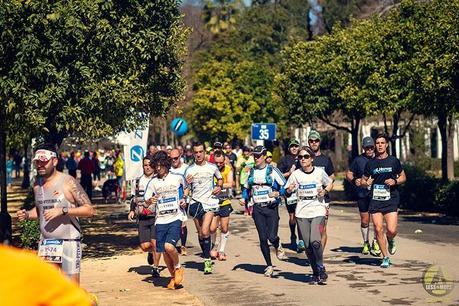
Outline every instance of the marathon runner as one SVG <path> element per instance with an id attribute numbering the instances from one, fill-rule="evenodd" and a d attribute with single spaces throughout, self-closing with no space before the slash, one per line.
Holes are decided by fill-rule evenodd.
<path id="1" fill-rule="evenodd" d="M 178 253 L 176 248 L 176 244 L 180 237 L 181 228 L 183 217 L 183 212 L 181 208 L 186 207 L 185 198 L 188 193 L 188 189 L 184 177 L 178 174 L 170 173 L 171 162 L 167 156 L 161 152 L 156 152 L 153 157 L 153 165 L 157 176 L 152 179 L 145 192 L 145 197 L 148 204 L 154 205 L 156 213 L 156 251 L 164 254 L 164 260 L 172 278 L 167 286 L 168 289 L 174 289 L 183 283 L 184 275 L 184 269 L 180 264 Z"/>
<path id="2" fill-rule="evenodd" d="M 33 160 L 38 174 L 33 188 L 35 201 L 35 207 L 27 211 L 22 209 L 17 212 L 18 221 L 29 219 L 39 219 L 41 235 L 39 245 L 38 255 L 47 261 L 58 265 L 64 274 L 79 284 L 80 266 L 82 254 L 80 241 L 81 237 L 81 231 L 78 217 L 93 217 L 94 210 L 88 197 L 79 183 L 71 176 L 57 171 L 56 167 L 58 162 L 57 153 L 54 146 L 49 143 L 37 146 Z"/>
<path id="3" fill-rule="evenodd" d="M 278 164 L 278 168 L 282 173 L 286 181 L 292 173 L 296 170 L 297 162 L 297 157 L 299 149 L 300 144 L 298 140 L 292 139 L 289 144 L 288 149 L 290 153 L 282 157 Z M 286 199 L 287 209 L 289 216 L 290 240 L 290 247 L 291 249 L 299 252 L 304 250 L 305 245 L 301 238 L 301 236 L 297 245 L 297 237 L 295 229 L 296 228 L 295 211 L 297 203 L 296 193 L 290 197 Z"/>
<path id="4" fill-rule="evenodd" d="M 219 199 L 215 196 L 220 193 L 223 182 L 221 174 L 217 167 L 213 164 L 206 161 L 205 145 L 199 142 L 193 143 L 193 150 L 195 158 L 195 163 L 189 166 L 185 173 L 186 180 L 191 186 L 192 197 L 188 208 L 189 214 L 194 220 L 198 232 L 199 242 L 203 252 L 204 262 L 204 274 L 210 274 L 213 270 L 210 253 L 211 247 L 210 228 L 215 212 L 219 210 Z M 214 177 L 217 181 L 216 185 L 214 182 Z"/>
<path id="5" fill-rule="evenodd" d="M 220 209 L 216 212 L 212 222 L 210 231 L 212 235 L 216 234 L 218 226 L 220 229 L 220 237 L 219 249 L 212 249 L 211 253 L 211 257 L 215 257 L 219 260 L 222 261 L 226 260 L 225 248 L 229 237 L 229 227 L 230 215 L 233 210 L 231 205 L 232 189 L 234 184 L 233 175 L 231 164 L 225 164 L 225 156 L 222 151 L 216 151 L 214 154 L 214 159 L 223 179 L 223 184 L 221 192 L 217 196 L 220 201 Z"/>
<path id="6" fill-rule="evenodd" d="M 322 168 L 333 181 L 335 180 L 334 167 L 332 162 L 330 158 L 322 153 L 320 149 L 321 137 L 319 133 L 315 130 L 311 130 L 308 136 L 308 142 L 309 146 L 314 152 L 313 166 L 318 168 Z M 324 250 L 327 242 L 327 227 L 330 198 L 329 194 L 327 193 L 324 198 L 327 205 L 327 213 L 325 218 L 325 222 L 324 229 L 322 235 L 322 245 Z"/>
<path id="7" fill-rule="evenodd" d="M 323 247 L 321 241 L 322 233 L 324 228 L 326 212 L 326 204 L 324 199 L 325 195 L 331 191 L 333 187 L 333 181 L 326 173 L 323 169 L 313 166 L 314 152 L 310 147 L 303 147 L 298 154 L 298 159 L 300 162 L 301 168 L 294 171 L 289 178 L 286 185 L 286 192 L 287 196 L 295 192 L 298 200 L 295 213 L 298 228 L 304 240 L 305 244 L 306 254 L 309 260 L 313 272 L 312 283 L 324 284 L 328 277 L 323 262 Z"/>
<path id="8" fill-rule="evenodd" d="M 264 275 L 267 277 L 272 277 L 273 271 L 268 241 L 276 248 L 276 255 L 279 260 L 285 260 L 286 257 L 278 236 L 279 217 L 278 208 L 280 201 L 280 196 L 284 194 L 285 190 L 283 188 L 286 182 L 281 172 L 276 168 L 266 164 L 265 160 L 267 149 L 263 146 L 258 146 L 254 148 L 253 155 L 255 162 L 255 167 L 251 168 L 240 203 L 244 206 L 248 203 L 253 206 L 253 212 L 252 216 L 259 236 L 261 250 L 267 266 Z"/>
<path id="9" fill-rule="evenodd" d="M 155 217 L 155 210 L 146 203 L 145 192 L 155 175 L 150 155 L 143 158 L 143 174 L 135 180 L 135 188 L 132 188 L 132 196 L 130 210 L 127 218 L 132 221 L 135 216 L 137 215 L 138 231 L 140 246 L 143 252 L 148 252 L 147 261 L 149 265 L 153 265 L 152 270 L 152 277 L 160 277 L 159 264 L 161 254 L 156 252 L 156 240 Z"/>
<path id="10" fill-rule="evenodd" d="M 399 160 L 395 156 L 388 155 L 387 150 L 389 143 L 388 135 L 380 134 L 375 138 L 376 146 L 376 157 L 368 162 L 365 168 L 364 174 L 362 178 L 363 186 L 371 186 L 371 196 L 369 209 L 375 229 L 377 239 L 383 255 L 383 259 L 381 265 L 382 268 L 388 268 L 391 263 L 388 254 L 394 255 L 396 251 L 395 238 L 397 231 L 398 216 L 397 212 L 400 199 L 399 193 L 396 186 L 406 182 L 406 176 Z M 386 223 L 386 238 L 384 235 L 384 220 Z"/>
<path id="11" fill-rule="evenodd" d="M 236 167 L 236 181 L 238 181 L 241 189 L 241 194 L 244 193 L 245 185 L 250 170 L 254 165 L 254 160 L 251 154 L 251 149 L 245 145 L 242 149 L 242 154 L 238 156 Z M 252 213 L 252 206 L 249 207 L 247 202 L 246 204 L 244 214 L 246 216 L 250 216 Z"/>
<path id="12" fill-rule="evenodd" d="M 171 150 L 170 156 L 171 162 L 171 167 L 170 172 L 172 173 L 179 174 L 183 176 L 185 176 L 185 172 L 188 167 L 188 165 L 183 161 L 181 152 L 178 148 L 174 148 L 176 149 Z M 188 231 L 187 230 L 186 220 L 182 221 L 181 236 L 180 235 L 181 244 L 180 251 L 181 255 L 186 256 L 187 254 L 186 244 Z"/>
<path id="13" fill-rule="evenodd" d="M 371 252 L 374 256 L 379 256 L 381 252 L 375 236 L 370 251 L 369 236 L 369 231 L 370 215 L 368 211 L 370 199 L 369 190 L 366 188 L 362 187 L 362 178 L 367 162 L 374 158 L 375 144 L 372 137 L 367 136 L 363 138 L 362 145 L 364 152 L 353 160 L 346 174 L 347 180 L 353 184 L 356 188 L 357 202 L 360 215 L 361 227 L 363 242 L 362 254 L 367 255 Z"/>

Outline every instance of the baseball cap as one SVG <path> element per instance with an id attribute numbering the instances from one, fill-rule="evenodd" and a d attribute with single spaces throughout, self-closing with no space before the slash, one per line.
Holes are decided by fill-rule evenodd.
<path id="1" fill-rule="evenodd" d="M 317 139 L 320 140 L 321 138 L 321 137 L 318 131 L 314 130 L 311 130 L 308 136 L 308 140 L 312 139 L 313 140 Z"/>
<path id="2" fill-rule="evenodd" d="M 291 141 L 290 139 L 289 146 L 289 147 L 294 145 L 299 146 L 300 144 L 298 140 L 294 139 L 292 139 Z"/>
<path id="3" fill-rule="evenodd" d="M 362 145 L 364 148 L 369 147 L 374 147 L 375 145 L 374 139 L 371 137 L 368 136 L 364 137 L 362 141 Z"/>
<path id="4" fill-rule="evenodd" d="M 264 155 L 268 152 L 267 151 L 265 147 L 260 145 L 261 146 L 256 146 L 253 151 L 253 154 L 258 155 Z"/>
<path id="5" fill-rule="evenodd" d="M 215 142 L 213 146 L 215 149 L 222 149 L 223 148 L 223 144 L 220 142 Z"/>
<path id="6" fill-rule="evenodd" d="M 169 145 L 165 148 L 168 150 L 172 150 L 172 146 L 170 145 Z"/>
<path id="7" fill-rule="evenodd" d="M 271 152 L 269 151 L 266 152 L 266 157 L 272 157 L 273 156 Z"/>

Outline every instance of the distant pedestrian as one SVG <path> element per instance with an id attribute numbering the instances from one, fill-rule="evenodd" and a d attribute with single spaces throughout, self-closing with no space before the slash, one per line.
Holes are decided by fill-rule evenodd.
<path id="1" fill-rule="evenodd" d="M 84 189 L 90 199 L 92 199 L 92 175 L 94 172 L 94 165 L 91 159 L 90 160 L 90 155 L 89 151 L 85 151 L 84 154 L 84 158 L 80 160 L 79 164 L 78 165 L 78 169 L 80 170 L 81 176 L 81 180 L 80 178 L 81 185 Z"/>
<path id="2" fill-rule="evenodd" d="M 68 171 L 68 174 L 75 178 L 77 177 L 77 170 L 78 166 L 76 161 L 75 158 L 75 153 L 72 151 L 70 154 L 70 155 L 66 162 L 66 167 Z"/>

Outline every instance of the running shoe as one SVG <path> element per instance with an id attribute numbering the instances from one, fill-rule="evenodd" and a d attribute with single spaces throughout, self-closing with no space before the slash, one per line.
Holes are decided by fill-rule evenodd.
<path id="1" fill-rule="evenodd" d="M 318 284 L 319 280 L 319 275 L 313 274 L 311 280 L 309 282 L 310 285 L 314 285 Z"/>
<path id="2" fill-rule="evenodd" d="M 180 249 L 180 254 L 183 256 L 187 256 L 187 251 L 186 246 L 181 246 Z"/>
<path id="3" fill-rule="evenodd" d="M 376 239 L 374 239 L 372 245 L 372 249 L 371 247 L 370 253 L 374 256 L 380 256 L 381 252 L 381 250 L 379 244 Z"/>
<path id="4" fill-rule="evenodd" d="M 369 242 L 365 242 L 362 249 L 362 254 L 364 255 L 368 255 L 370 252 L 370 246 Z"/>
<path id="5" fill-rule="evenodd" d="M 264 271 L 264 276 L 268 277 L 272 277 L 273 275 L 273 273 L 274 271 L 272 266 L 268 266 Z"/>
<path id="6" fill-rule="evenodd" d="M 305 251 L 305 244 L 303 240 L 299 240 L 297 247 L 297 252 L 300 253 L 304 251 Z"/>
<path id="7" fill-rule="evenodd" d="M 160 277 L 160 272 L 158 267 L 153 267 L 152 270 L 152 277 L 155 278 Z"/>
<path id="8" fill-rule="evenodd" d="M 153 265 L 153 254 L 150 252 L 148 252 L 147 259 L 147 261 L 149 265 Z"/>
<path id="9" fill-rule="evenodd" d="M 324 266 L 320 267 L 319 267 L 318 284 L 326 284 L 327 278 L 328 280 L 328 276 L 327 274 Z"/>
<path id="10" fill-rule="evenodd" d="M 184 269 L 185 268 L 181 267 L 175 270 L 175 284 L 176 286 L 181 284 L 183 282 L 184 278 Z"/>
<path id="11" fill-rule="evenodd" d="M 211 274 L 213 271 L 212 261 L 209 259 L 205 260 L 204 261 L 204 274 Z"/>
<path id="12" fill-rule="evenodd" d="M 282 246 L 280 244 L 276 251 L 276 255 L 279 260 L 287 260 L 288 258 L 285 254 L 285 252 Z"/>
<path id="13" fill-rule="evenodd" d="M 226 261 L 227 258 L 225 253 L 223 252 L 219 252 L 218 255 L 218 260 L 221 261 Z"/>
<path id="14" fill-rule="evenodd" d="M 167 286 L 167 289 L 174 290 L 175 290 L 175 279 L 173 278 L 171 278 L 170 281 Z"/>
<path id="15" fill-rule="evenodd" d="M 395 239 L 391 239 L 390 241 L 388 238 L 388 250 L 391 255 L 394 255 L 396 252 L 396 248 Z"/>
<path id="16" fill-rule="evenodd" d="M 384 257 L 380 266 L 382 268 L 389 268 L 391 264 L 389 257 Z"/>

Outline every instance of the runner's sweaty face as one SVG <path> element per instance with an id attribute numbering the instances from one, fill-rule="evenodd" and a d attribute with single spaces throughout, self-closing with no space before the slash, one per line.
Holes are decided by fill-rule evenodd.
<path id="1" fill-rule="evenodd" d="M 214 159 L 216 164 L 220 171 L 222 171 L 225 167 L 225 159 L 223 155 L 218 155 L 220 156 L 215 156 Z"/>
<path id="2" fill-rule="evenodd" d="M 193 151 L 195 158 L 195 159 L 197 163 L 202 163 L 205 159 L 205 153 L 204 146 L 202 145 L 197 146 L 193 147 Z"/>
<path id="3" fill-rule="evenodd" d="M 180 159 L 181 155 L 178 149 L 173 149 L 170 154 L 170 157 L 173 169 L 174 168 L 178 168 L 180 165 Z"/>
<path id="4" fill-rule="evenodd" d="M 149 159 L 144 159 L 143 162 L 143 169 L 144 175 L 148 177 L 151 176 L 154 172 L 154 170 Z"/>
<path id="5" fill-rule="evenodd" d="M 308 142 L 309 146 L 314 152 L 318 152 L 320 148 L 320 139 L 309 139 Z"/>
<path id="6" fill-rule="evenodd" d="M 297 145 L 291 145 L 289 148 L 290 153 L 294 156 L 296 156 L 297 155 L 299 150 L 299 146 Z"/>
<path id="7" fill-rule="evenodd" d="M 40 176 L 44 177 L 48 177 L 53 173 L 58 162 L 57 158 L 54 157 L 47 161 L 36 160 L 34 161 L 37 172 Z"/>
<path id="8" fill-rule="evenodd" d="M 376 139 L 376 143 L 375 148 L 376 146 L 376 152 L 378 155 L 382 155 L 383 154 L 387 151 L 388 145 L 388 143 L 385 138 L 381 137 L 380 137 Z"/>

